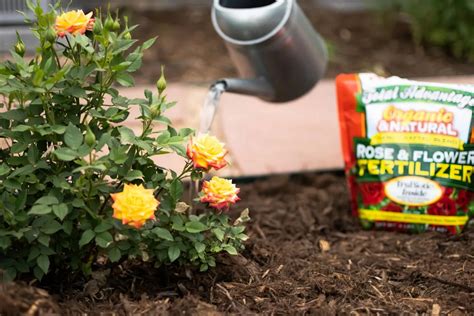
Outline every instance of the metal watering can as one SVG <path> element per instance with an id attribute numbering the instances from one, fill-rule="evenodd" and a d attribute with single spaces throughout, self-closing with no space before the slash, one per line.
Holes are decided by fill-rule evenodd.
<path id="1" fill-rule="evenodd" d="M 231 56 L 242 78 L 225 78 L 217 81 L 225 86 L 225 91 L 257 96 L 264 100 L 272 102 L 285 102 L 293 100 L 310 91 L 324 74 L 327 62 L 327 49 L 321 37 L 314 29 L 295 0 L 214 0 L 212 11 L 212 21 L 217 32 L 224 40 Z"/>

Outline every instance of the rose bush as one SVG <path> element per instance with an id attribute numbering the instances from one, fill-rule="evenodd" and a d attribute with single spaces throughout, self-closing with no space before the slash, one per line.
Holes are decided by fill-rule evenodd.
<path id="1" fill-rule="evenodd" d="M 158 82 L 156 92 L 144 91 L 144 98 L 130 99 L 120 94 L 116 86 L 134 86 L 133 74 L 140 66 L 144 51 L 154 44 L 155 38 L 138 45 L 130 36 L 134 28 L 111 16 L 74 11 L 58 14 L 59 4 L 48 12 L 28 1 L 28 6 L 36 16 L 33 32 L 40 42 L 34 57 L 26 59 L 24 45 L 20 38 L 11 53 L 13 60 L 0 63 L 0 140 L 3 144 L 0 151 L 0 268 L 5 279 L 32 274 L 39 280 L 47 273 L 65 272 L 73 278 L 83 272 L 87 277 L 98 264 L 111 264 L 133 259 L 154 262 L 156 266 L 173 263 L 197 265 L 202 271 L 215 266 L 215 255 L 223 251 L 233 255 L 243 248 L 242 242 L 246 240 L 244 223 L 248 220 L 248 210 L 233 222 L 223 211 L 238 200 L 235 186 L 205 186 L 202 200 L 219 210 L 209 209 L 198 215 L 188 213 L 186 204 L 182 200 L 184 179 L 201 180 L 205 171 L 225 167 L 225 148 L 216 138 L 208 135 L 189 140 L 194 132 L 188 128 L 176 130 L 163 113 L 175 104 L 166 99 L 166 81 L 163 74 Z M 185 162 L 184 170 L 177 172 L 156 165 L 152 157 L 166 154 L 178 154 Z M 138 107 L 140 115 L 134 119 L 142 124 L 139 132 L 123 125 L 133 107 Z M 190 140 L 187 153 L 185 145 Z"/>

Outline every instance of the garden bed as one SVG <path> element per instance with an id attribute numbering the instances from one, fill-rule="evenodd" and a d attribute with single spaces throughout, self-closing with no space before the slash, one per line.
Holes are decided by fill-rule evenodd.
<path id="1" fill-rule="evenodd" d="M 227 312 L 242 314 L 260 313 L 265 314 L 333 314 L 352 311 L 364 314 L 435 313 L 469 314 L 474 312 L 474 231 L 471 229 L 458 236 L 429 233 L 414 235 L 389 232 L 362 231 L 356 219 L 350 217 L 345 180 L 340 172 L 307 174 L 292 176 L 276 176 L 240 184 L 242 189 L 240 209 L 250 207 L 252 220 L 248 232 L 250 237 L 243 255 L 238 257 L 222 256 L 217 268 L 205 273 L 179 268 L 155 269 L 145 265 L 124 265 L 114 268 L 109 275 L 100 272 L 91 283 L 84 284 L 79 280 L 71 283 L 57 277 L 46 280 L 40 287 L 49 291 L 51 296 L 35 287 L 29 287 L 19 283 L 3 286 L 0 290 L 0 314 L 10 315 L 19 312 L 55 311 L 67 315 L 86 313 L 114 312 L 118 314 L 159 314 L 216 315 Z"/>

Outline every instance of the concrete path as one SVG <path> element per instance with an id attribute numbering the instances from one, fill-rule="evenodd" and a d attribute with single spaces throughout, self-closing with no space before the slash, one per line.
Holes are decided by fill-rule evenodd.
<path id="1" fill-rule="evenodd" d="M 223 170 L 218 174 L 228 176 L 249 176 L 266 174 L 343 168 L 341 151 L 334 80 L 323 80 L 307 95 L 293 102 L 284 104 L 270 104 L 253 97 L 230 94 L 223 94 L 219 111 L 212 132 L 228 145 L 230 159 L 232 166 Z M 199 124 L 200 109 L 207 93 L 207 86 L 202 86 L 179 84 L 171 84 L 167 90 L 168 99 L 178 101 L 178 105 L 167 113 L 177 127 L 188 127 L 197 128 Z M 442 78 L 423 78 L 419 80 L 452 83 L 474 84 L 474 75 Z M 159 158 L 158 162 L 167 167 L 178 168 L 182 165 L 179 158 L 169 156 Z M 123 94 L 132 97 L 142 96 L 144 88 L 153 89 L 155 88 L 142 86 L 123 90 Z M 138 131 L 141 126 L 132 119 L 139 114 L 133 112 L 127 124 Z"/>

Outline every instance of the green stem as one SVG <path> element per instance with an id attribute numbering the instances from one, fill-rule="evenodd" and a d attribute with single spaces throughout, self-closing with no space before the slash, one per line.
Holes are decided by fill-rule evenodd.
<path id="1" fill-rule="evenodd" d="M 94 213 L 87 205 L 84 205 L 84 208 L 86 211 L 92 218 L 97 220 L 98 218 L 99 217 L 95 214 Z"/>

